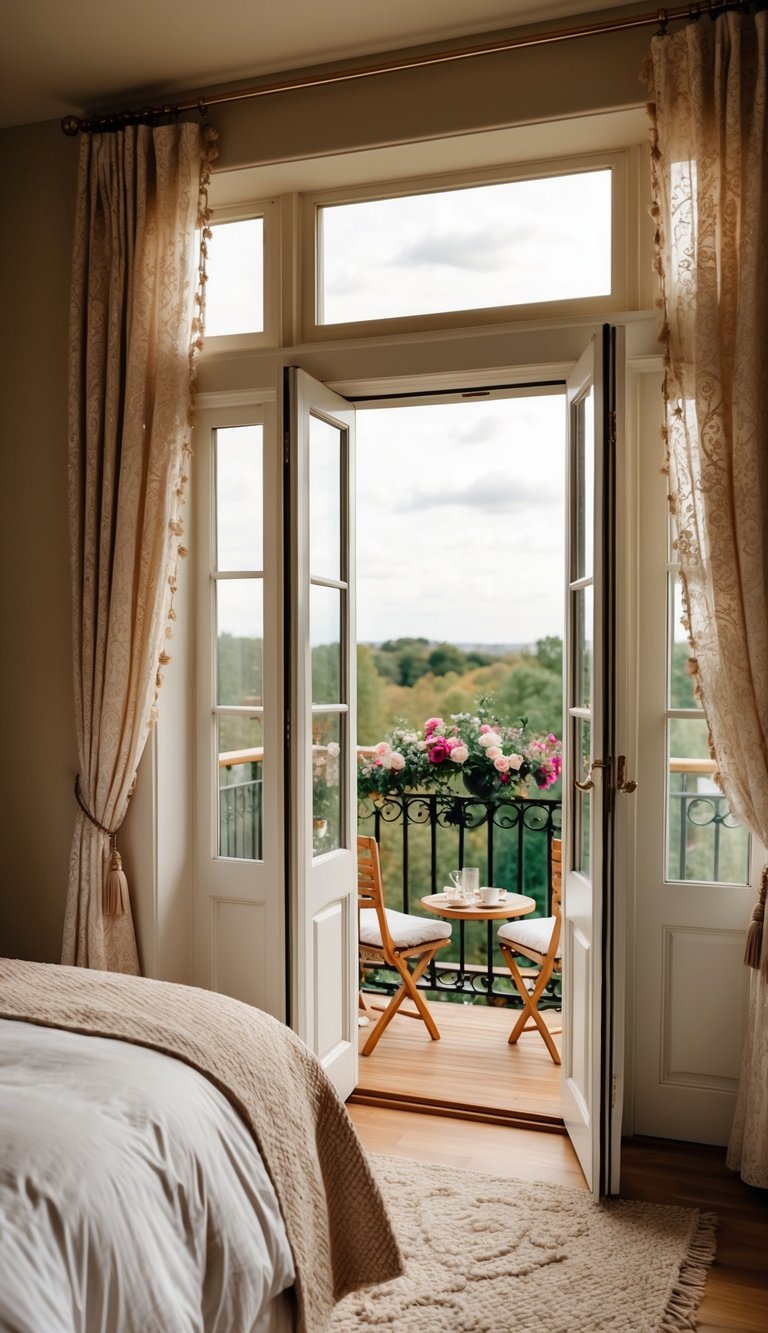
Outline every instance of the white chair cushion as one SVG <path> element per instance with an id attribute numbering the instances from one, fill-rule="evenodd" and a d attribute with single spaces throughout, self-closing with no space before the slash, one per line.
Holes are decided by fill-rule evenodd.
<path id="1" fill-rule="evenodd" d="M 506 944 L 518 944 L 542 954 L 547 954 L 556 918 L 554 917 L 517 920 L 504 925 L 498 932 L 498 939 Z M 561 958 L 561 949 L 559 945 L 555 957 Z"/>
<path id="2" fill-rule="evenodd" d="M 450 923 L 398 912 L 390 909 L 386 909 L 386 916 L 393 943 L 397 948 L 408 948 L 438 940 L 449 938 L 452 932 Z M 382 948 L 381 933 L 375 908 L 361 909 L 360 916 L 360 943 L 376 948 Z"/>

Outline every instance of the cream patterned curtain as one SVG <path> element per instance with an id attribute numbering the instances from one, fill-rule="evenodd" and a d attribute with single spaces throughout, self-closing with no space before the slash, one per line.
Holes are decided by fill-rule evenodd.
<path id="1" fill-rule="evenodd" d="M 154 712 L 160 667 L 165 663 L 182 526 L 180 515 L 190 432 L 193 356 L 201 336 L 202 268 L 207 231 L 206 190 L 212 132 L 194 123 L 159 127 L 131 126 L 112 133 L 86 134 L 81 138 L 70 319 L 69 474 L 75 712 L 79 757 L 78 804 L 72 848 L 62 956 L 63 963 L 136 973 L 139 963 L 129 900 L 121 906 L 104 898 L 106 881 L 121 882 L 110 870 L 110 836 L 122 823 Z"/>
<path id="2" fill-rule="evenodd" d="M 654 123 L 654 214 L 657 224 L 657 255 L 663 292 L 666 353 L 666 425 L 670 495 L 677 522 L 679 555 L 696 678 L 722 786 L 733 812 L 765 847 L 768 843 L 768 248 L 768 130 L 766 115 L 766 51 L 768 16 L 765 11 L 706 17 L 652 43 L 651 68 Z M 728 1163 L 751 1184 L 768 1187 L 768 952 L 763 939 L 763 972 L 760 968 L 760 937 L 767 875 L 750 929 L 751 987 L 749 1027 Z"/>

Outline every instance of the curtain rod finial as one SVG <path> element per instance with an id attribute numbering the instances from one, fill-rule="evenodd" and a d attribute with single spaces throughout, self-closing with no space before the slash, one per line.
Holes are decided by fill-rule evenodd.
<path id="1" fill-rule="evenodd" d="M 61 121 L 61 128 L 63 133 L 69 137 L 76 137 L 80 130 L 82 122 L 78 116 L 70 115 L 65 117 Z"/>

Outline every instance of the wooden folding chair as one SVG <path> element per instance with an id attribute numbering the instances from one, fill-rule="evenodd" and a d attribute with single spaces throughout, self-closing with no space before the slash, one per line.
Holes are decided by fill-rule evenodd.
<path id="1" fill-rule="evenodd" d="M 361 1007 L 370 1018 L 374 1011 L 382 1011 L 360 1053 L 364 1056 L 370 1055 L 395 1014 L 423 1020 L 433 1040 L 439 1040 L 440 1033 L 425 1001 L 417 988 L 417 982 L 438 951 L 450 944 L 451 924 L 385 909 L 378 844 L 373 837 L 359 836 L 358 841 L 359 956 L 362 974 L 365 967 L 386 965 L 396 970 L 402 979 L 402 985 L 385 1005 L 375 1005 L 360 991 Z M 406 996 L 413 1001 L 416 1011 L 400 1008 Z M 411 959 L 417 959 L 415 967 L 411 970 L 408 964 Z"/>
<path id="2" fill-rule="evenodd" d="M 559 1065 L 561 1058 L 551 1034 L 560 1032 L 562 1028 L 549 1028 L 538 1008 L 538 1003 L 553 974 L 562 970 L 561 940 L 562 863 L 562 846 L 560 840 L 553 840 L 551 856 L 552 876 L 552 917 L 510 921 L 498 931 L 499 946 L 523 1002 L 523 1009 L 508 1039 L 510 1044 L 515 1044 L 523 1032 L 538 1029 L 554 1062 Z M 515 955 L 526 957 L 537 965 L 532 969 L 520 969 Z"/>

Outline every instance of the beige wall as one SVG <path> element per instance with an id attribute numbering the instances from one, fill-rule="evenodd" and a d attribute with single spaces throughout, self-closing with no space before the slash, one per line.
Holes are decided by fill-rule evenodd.
<path id="1" fill-rule="evenodd" d="M 0 255 L 3 327 L 0 379 L 2 430 L 0 444 L 0 756 L 0 952 L 46 961 L 58 959 L 74 805 L 72 787 L 76 766 L 72 705 L 69 555 L 67 527 L 66 398 L 67 306 L 77 150 L 52 123 L 0 133 L 0 178 L 4 200 L 0 209 Z"/>
<path id="2" fill-rule="evenodd" d="M 66 502 L 66 374 L 67 302 L 77 143 L 63 137 L 56 122 L 0 132 L 0 177 L 3 189 L 0 229 L 4 329 L 0 370 L 3 432 L 0 441 L 0 626 L 0 747 L 0 952 L 42 960 L 58 958 L 74 807 L 72 791 L 77 758 L 72 719 L 68 548 Z M 644 30 L 321 89 L 219 108 L 212 117 L 222 133 L 219 169 L 356 150 L 366 146 L 437 137 L 636 104 L 645 98 L 637 73 L 650 35 Z M 168 851 L 170 889 L 153 900 L 143 883 L 136 888 L 144 952 L 152 971 L 183 974 L 189 929 L 182 903 L 188 870 L 179 846 Z M 126 841 L 141 848 L 142 874 L 162 874 L 163 853 L 134 828 L 126 831 Z M 170 734 L 178 734 L 184 714 L 184 700 L 177 701 Z M 181 950 L 172 967 L 161 959 Z"/>

